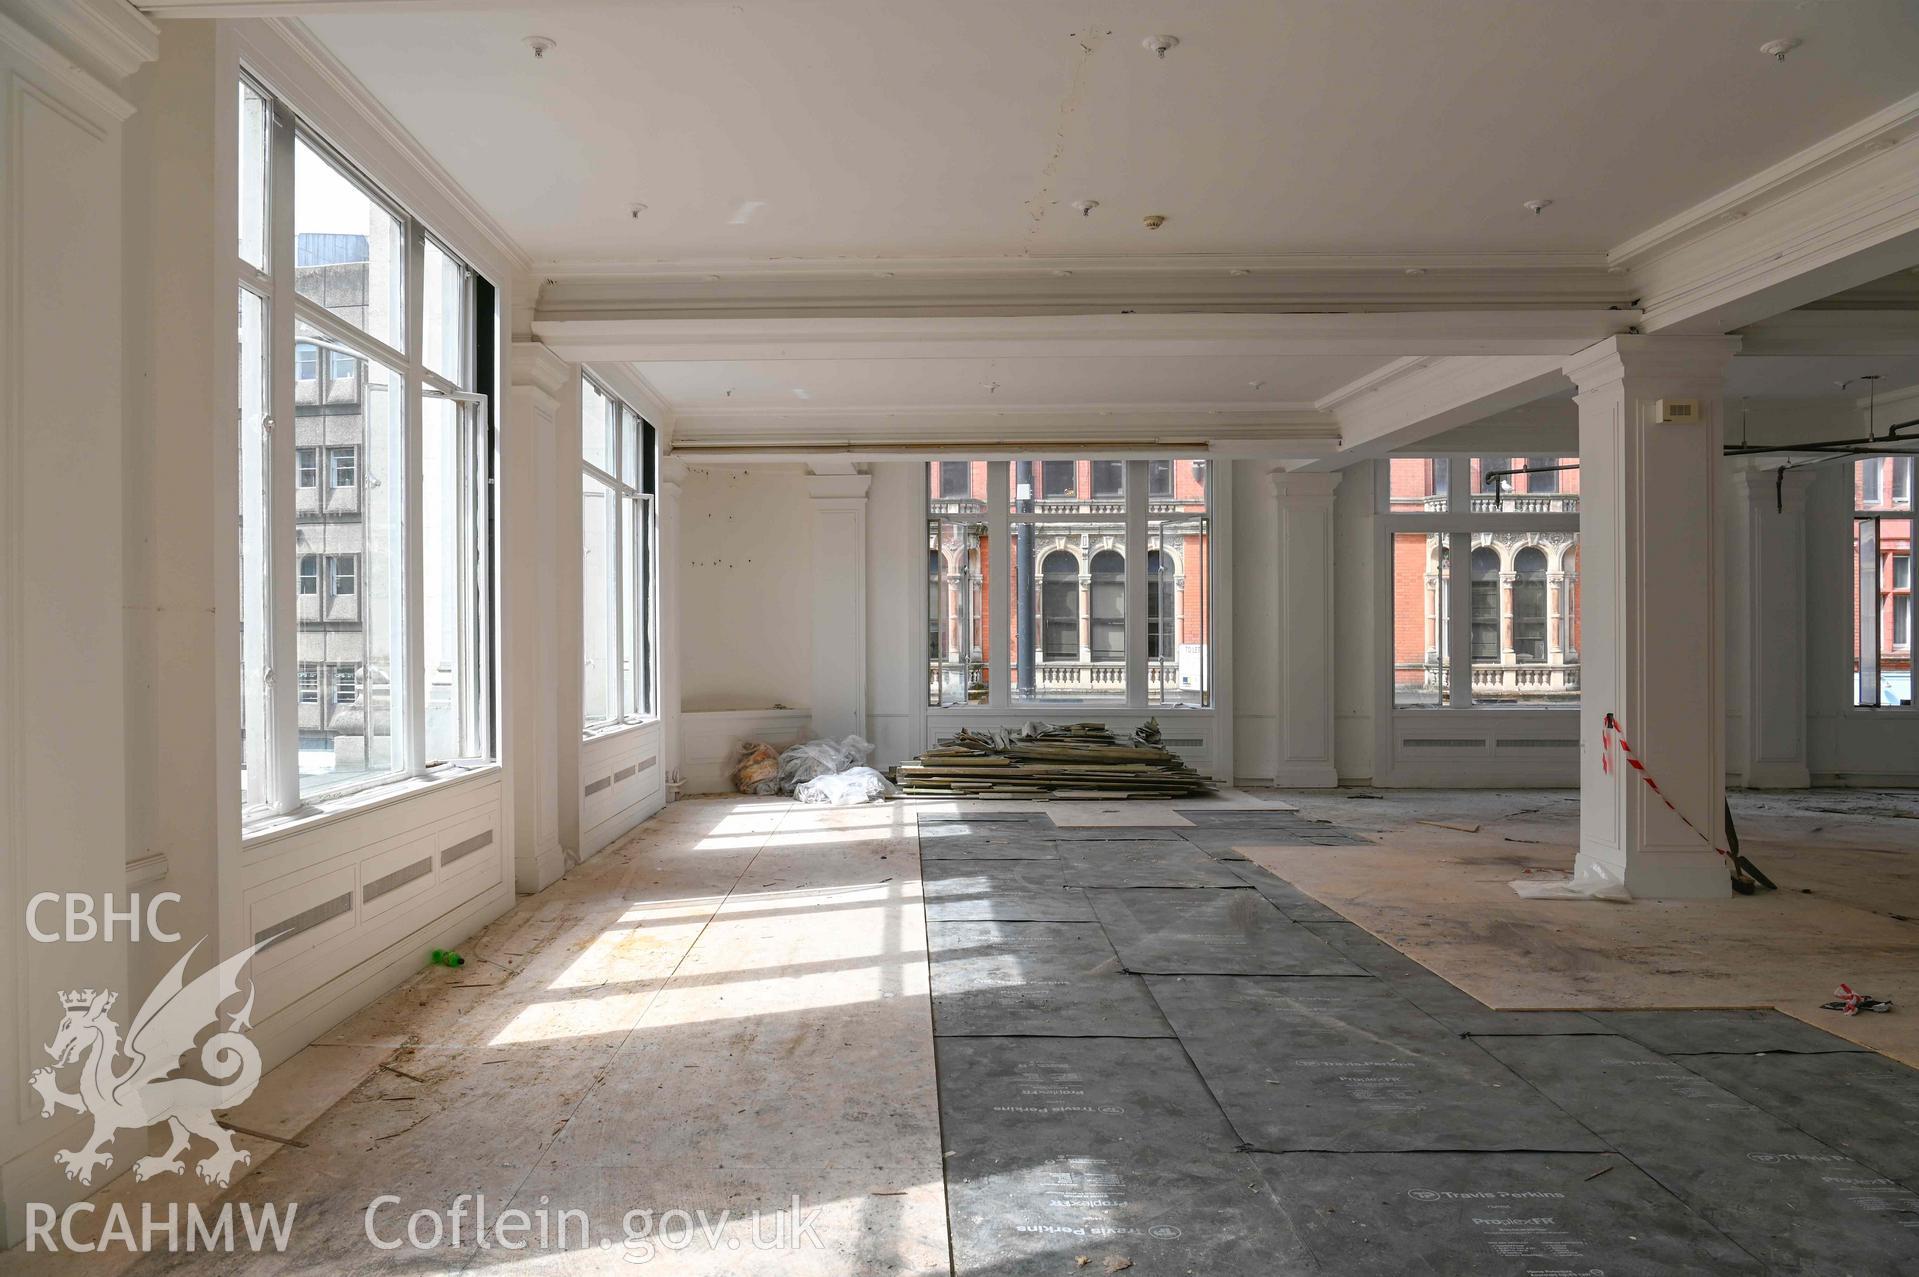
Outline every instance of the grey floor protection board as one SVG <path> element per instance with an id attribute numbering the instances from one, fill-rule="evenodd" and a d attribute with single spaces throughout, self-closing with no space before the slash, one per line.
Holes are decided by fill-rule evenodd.
<path id="1" fill-rule="evenodd" d="M 1347 1277 L 1407 1277 L 1413 1273 L 1506 1277 L 1603 1273 L 1605 1277 L 1668 1277 L 1677 1273 L 1757 1274 L 1763 1271 L 1751 1257 L 1619 1154 L 1451 1153 L 1342 1154 L 1294 1153 L 1252 1155 L 1269 1192 L 1326 1273 Z"/>
<path id="2" fill-rule="evenodd" d="M 1521 1012 L 1493 1010 L 1358 925 L 1350 922 L 1309 922 L 1302 925 L 1334 949 L 1391 985 L 1400 995 L 1457 1033 L 1471 1036 L 1514 1034 L 1602 1033 L 1607 1030 L 1583 1012 Z"/>
<path id="3" fill-rule="evenodd" d="M 1239 887 L 1245 885 L 1232 866 L 1215 861 L 1197 848 L 1183 842 L 1143 843 L 1061 843 L 1059 853 L 1067 868 L 1066 885 L 1103 888 L 1170 888 Z"/>
<path id="4" fill-rule="evenodd" d="M 1362 976 L 1367 974 L 1300 925 L 1292 922 L 1255 891 L 1242 887 L 1216 890 L 1162 889 L 1088 890 L 1086 894 L 1126 970 L 1140 974 L 1225 974 L 1291 976 Z"/>
<path id="5" fill-rule="evenodd" d="M 1675 1061 L 1781 1120 L 1909 1188 L 1919 1190 L 1919 1070 L 1869 1051 L 1813 1054 L 1718 1054 L 1677 1057 Z"/>
<path id="6" fill-rule="evenodd" d="M 1635 1041 L 1617 1036 L 1480 1038 L 1481 1045 L 1613 1143 L 1618 1150 L 1772 1271 L 1811 1274 L 1919 1274 L 1919 1195 Z"/>
<path id="7" fill-rule="evenodd" d="M 1093 922 L 1098 920 L 1083 890 L 1064 886 L 1064 864 L 1057 860 L 944 860 L 923 862 L 921 872 L 925 915 L 928 921 L 1012 921 Z"/>
<path id="8" fill-rule="evenodd" d="M 1051 839 L 1036 836 L 994 837 L 974 834 L 947 836 L 929 836 L 922 830 L 919 839 L 921 861 L 944 860 L 1058 860 L 1060 844 Z"/>
<path id="9" fill-rule="evenodd" d="M 1590 1017 L 1606 1031 L 1622 1034 L 1664 1055 L 1716 1052 L 1750 1053 L 1766 1051 L 1819 1052 L 1867 1052 L 1864 1048 L 1778 1011 L 1729 1009 L 1591 1012 Z"/>
<path id="10" fill-rule="evenodd" d="M 1177 1042 L 1115 1039 L 947 1038 L 936 1043 L 949 1217 L 955 1272 L 971 1277 L 1108 1272 L 1108 1259 L 1125 1259 L 1141 1274 L 1263 1275 L 1316 1271 L 1304 1248 L 1266 1192 L 1250 1159 L 1234 1150 L 1236 1137 Z"/>
<path id="11" fill-rule="evenodd" d="M 1606 1151 L 1607 1144 L 1547 1100 L 1472 1040 L 1460 1037 L 1372 977 L 1289 977 L 1147 976 L 1147 987 L 1246 1145 L 1260 1151 L 1399 1152 Z"/>
<path id="12" fill-rule="evenodd" d="M 1230 870 L 1243 882 L 1257 890 L 1295 922 L 1345 922 L 1344 915 L 1324 904 L 1256 863 L 1229 863 Z"/>
<path id="13" fill-rule="evenodd" d="M 935 1036 L 1169 1037 L 1173 1035 L 1140 977 L 1125 974 L 1102 928 L 1096 923 L 1010 922 L 928 922 L 927 929 Z"/>

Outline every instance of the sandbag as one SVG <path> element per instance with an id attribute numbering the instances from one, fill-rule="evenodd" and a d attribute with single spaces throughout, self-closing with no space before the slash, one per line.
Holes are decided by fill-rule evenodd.
<path id="1" fill-rule="evenodd" d="M 730 773 L 736 791 L 743 794 L 762 795 L 776 795 L 780 789 L 780 757 L 767 743 L 743 740 L 738 748 Z"/>
<path id="2" fill-rule="evenodd" d="M 828 774 L 803 782 L 796 788 L 795 796 L 800 802 L 838 806 L 853 805 L 881 801 L 897 791 L 878 771 L 870 767 L 860 766 L 840 772 Z"/>
<path id="3" fill-rule="evenodd" d="M 798 744 L 786 750 L 779 758 L 779 792 L 795 794 L 799 785 L 817 778 L 866 765 L 875 748 L 873 744 L 856 735 L 849 735 L 842 740 L 817 739 Z"/>

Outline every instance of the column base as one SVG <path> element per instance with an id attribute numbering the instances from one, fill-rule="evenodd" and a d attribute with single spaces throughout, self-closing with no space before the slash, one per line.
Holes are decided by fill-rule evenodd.
<path id="1" fill-rule="evenodd" d="M 1756 762 L 1748 765 L 1740 782 L 1746 789 L 1805 789 L 1811 786 L 1810 770 L 1802 763 Z"/>
<path id="2" fill-rule="evenodd" d="M 1300 762 L 1296 763 L 1282 763 L 1276 770 L 1273 782 L 1276 787 L 1289 788 L 1337 788 L 1339 783 L 1335 767 L 1329 763 Z"/>
<path id="3" fill-rule="evenodd" d="M 1647 851 L 1634 854 L 1622 866 L 1617 848 L 1607 848 L 1602 852 L 1581 848 L 1575 866 L 1575 877 L 1590 867 L 1592 871 L 1603 870 L 1612 877 L 1623 878 L 1628 892 L 1636 899 L 1726 899 L 1732 895 L 1729 869 L 1723 858 L 1713 852 L 1673 851 Z"/>

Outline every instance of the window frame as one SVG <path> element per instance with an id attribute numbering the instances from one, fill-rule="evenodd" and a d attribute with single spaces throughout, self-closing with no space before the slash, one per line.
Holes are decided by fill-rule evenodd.
<path id="1" fill-rule="evenodd" d="M 1853 458 L 1844 470 L 1849 496 L 1845 552 L 1851 564 L 1852 585 L 1848 591 L 1850 616 L 1843 645 L 1847 667 L 1842 676 L 1848 686 L 1844 707 L 1848 712 L 1875 716 L 1919 713 L 1919 688 L 1915 688 L 1913 635 L 1919 626 L 1912 575 L 1914 533 L 1919 531 L 1919 502 L 1914 501 L 1914 487 L 1919 485 L 1919 457 L 1880 454 Z M 1864 625 L 1867 611 L 1859 594 L 1867 575 L 1858 560 L 1862 524 L 1871 524 L 1876 559 L 1871 576 L 1875 591 L 1871 626 Z M 1881 694 L 1888 660 L 1906 666 L 1907 698 L 1903 704 L 1886 702 Z M 1869 627 L 1874 640 L 1872 700 L 1865 700 L 1865 640 Z M 1905 549 L 1891 549 L 1886 524 L 1906 524 Z M 1868 463 L 1876 466 L 1871 484 L 1861 482 L 1859 467 Z M 1906 584 L 1898 584 L 1899 563 L 1905 563 Z M 1897 641 L 1902 621 L 1907 641 Z"/>
<path id="2" fill-rule="evenodd" d="M 1045 462 L 1072 464 L 1079 489 L 1078 463 L 1088 457 L 1030 456 L 1015 460 L 972 458 L 986 467 L 984 509 L 977 513 L 954 512 L 936 494 L 939 462 L 929 462 L 921 486 L 927 543 L 939 547 L 943 523 L 983 524 L 986 543 L 1007 548 L 991 555 L 983 577 L 970 582 L 977 599 L 970 618 L 977 639 L 971 647 L 984 655 L 985 689 L 961 702 L 943 697 L 944 680 L 929 668 L 921 671 L 927 689 L 922 708 L 926 714 L 1034 715 L 1075 706 L 1109 708 L 1115 713 L 1211 716 L 1225 693 L 1223 677 L 1215 683 L 1214 668 L 1224 645 L 1220 628 L 1231 615 L 1222 599 L 1215 615 L 1216 565 L 1230 561 L 1218 515 L 1229 498 L 1219 488 L 1218 458 L 1188 450 L 1165 460 L 1169 469 L 1186 457 L 1198 463 L 1199 496 L 1149 496 L 1149 458 L 1121 458 L 1123 497 L 1080 495 L 1071 499 L 1085 509 L 1046 509 L 1067 498 L 1045 496 Z M 1124 697 L 1018 696 L 1012 652 L 1011 564 L 1015 529 L 1021 524 L 1099 528 L 1099 542 L 1078 566 L 1089 587 L 1078 620 L 1082 626 L 1093 625 L 1092 563 L 1099 553 L 1117 553 L 1124 566 L 1117 578 L 1124 602 L 1119 619 L 1125 637 L 1119 656 L 1109 661 L 1097 651 L 1088 652 L 1091 663 L 1123 666 Z M 1188 562 L 1175 575 L 1188 589 L 1186 607 L 1196 604 L 1204 635 L 1203 669 L 1195 703 L 1153 698 L 1149 666 L 1172 664 L 1178 657 L 1149 656 L 1146 563 L 1163 524 L 1195 520 L 1207 547 L 1197 568 Z M 1036 647 L 1046 663 L 1043 554 L 1034 561 Z M 1175 620 L 1162 620 L 1178 651 Z M 1176 557 L 1162 548 L 1169 570 Z M 951 669 L 955 661 L 930 662 Z"/>
<path id="3" fill-rule="evenodd" d="M 256 439 L 241 439 L 243 457 L 258 448 L 261 492 L 241 495 L 241 509 L 257 503 L 258 527 L 244 532 L 235 566 L 244 574 L 256 563 L 264 570 L 261 638 L 242 642 L 242 651 L 258 650 L 258 667 L 244 661 L 244 721 L 259 722 L 261 740 L 243 740 L 242 835 L 279 831 L 283 821 L 326 812 L 330 804 L 371 791 L 498 766 L 501 733 L 497 688 L 498 607 L 497 403 L 491 387 L 497 372 L 498 291 L 475 267 L 383 189 L 250 66 L 242 65 L 232 91 L 257 96 L 264 110 L 264 152 L 258 188 L 242 184 L 237 194 L 243 209 L 263 195 L 262 263 L 249 261 L 245 242 L 235 243 L 235 292 L 261 306 L 265 404 Z M 299 671 L 300 597 L 330 597 L 334 577 L 318 556 L 290 554 L 297 542 L 296 387 L 337 373 L 342 358 L 351 359 L 353 379 L 362 381 L 368 360 L 390 369 L 405 389 L 395 417 L 405 443 L 398 524 L 403 536 L 393 550 L 395 607 L 403 619 L 390 675 L 394 767 L 379 774 L 302 787 Z M 473 565 L 483 601 L 472 613 L 478 659 L 463 690 L 483 752 L 473 757 L 427 760 L 422 456 L 423 403 L 428 397 L 453 401 L 476 434 L 485 469 L 475 475 L 474 504 L 483 508 L 479 561 Z M 403 345 L 395 346 L 343 319 L 298 291 L 294 174 L 296 143 L 305 146 L 400 225 L 404 313 L 396 322 Z M 450 378 L 424 365 L 421 261 L 429 238 L 464 270 L 460 375 Z M 314 448 L 314 488 L 332 475 L 329 446 Z M 315 559 L 314 594 L 302 594 L 307 559 Z M 366 706 L 369 681 L 361 665 L 356 704 Z M 313 377 L 300 377 L 303 352 L 310 352 Z M 275 681 L 273 669 L 296 670 L 296 679 Z M 356 596 L 361 586 L 357 553 L 351 574 Z M 357 489 L 362 467 L 355 447 L 352 476 Z"/>
<path id="4" fill-rule="evenodd" d="M 659 466 L 659 433 L 650 421 L 601 378 L 583 370 L 580 378 L 582 431 L 588 385 L 596 391 L 606 406 L 607 468 L 588 460 L 582 443 L 581 458 L 582 474 L 606 487 L 611 495 L 613 565 L 607 581 L 616 588 L 606 612 L 606 650 L 612 654 L 607 691 L 613 711 L 606 719 L 586 721 L 584 693 L 581 702 L 581 739 L 589 740 L 659 720 L 659 649 L 657 632 L 658 538 L 657 478 Z M 637 701 L 629 709 L 625 645 L 627 617 L 623 600 L 628 589 L 641 612 L 634 622 Z M 633 481 L 620 477 L 629 472 L 622 452 L 628 437 L 624 418 L 630 414 L 635 424 L 632 436 L 640 451 Z M 629 501 L 639 513 L 630 531 L 625 522 Z M 584 628 L 586 593 L 594 583 L 582 581 L 582 623 Z M 629 556 L 629 536 L 638 541 L 637 551 Z M 582 689 L 586 673 L 582 651 Z"/>
<path id="5" fill-rule="evenodd" d="M 1490 712 L 1577 715 L 1579 699 L 1546 704 L 1472 695 L 1472 672 L 1474 657 L 1474 583 L 1489 583 L 1496 603 L 1512 572 L 1503 559 L 1491 578 L 1476 577 L 1471 563 L 1476 552 L 1491 547 L 1476 543 L 1477 536 L 1571 535 L 1571 545 L 1556 556 L 1559 563 L 1578 552 L 1580 531 L 1579 493 L 1559 489 L 1539 496 L 1573 503 L 1573 509 L 1554 512 L 1521 512 L 1513 508 L 1509 493 L 1505 509 L 1473 509 L 1476 496 L 1484 507 L 1486 494 L 1469 489 L 1474 460 L 1489 460 L 1481 453 L 1408 451 L 1375 461 L 1376 561 L 1383 565 L 1378 587 L 1381 604 L 1375 624 L 1378 703 L 1390 707 L 1391 715 L 1420 718 L 1459 713 L 1481 716 Z M 1396 535 L 1447 533 L 1450 567 L 1438 574 L 1446 594 L 1441 607 L 1445 632 L 1437 637 L 1447 704 L 1419 705 L 1400 703 L 1396 679 L 1394 572 Z M 1435 484 L 1444 482 L 1445 495 L 1422 498 L 1424 510 L 1393 509 L 1391 468 L 1394 461 L 1432 461 Z M 1577 612 L 1573 605 L 1577 569 L 1562 568 L 1561 604 L 1562 646 L 1571 652 L 1570 634 L 1577 631 Z M 1550 635 L 1553 602 L 1547 589 L 1546 624 Z M 1541 662 L 1516 660 L 1515 668 L 1541 668 Z M 1547 575 L 1552 576 L 1555 557 L 1548 555 Z M 1494 641 L 1503 645 L 1504 635 L 1495 630 Z"/>

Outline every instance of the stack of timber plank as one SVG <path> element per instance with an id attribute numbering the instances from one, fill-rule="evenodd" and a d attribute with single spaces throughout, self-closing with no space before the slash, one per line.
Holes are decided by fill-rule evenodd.
<path id="1" fill-rule="evenodd" d="M 1035 722 L 1013 730 L 964 730 L 895 770 L 895 779 L 903 794 L 913 796 L 1091 799 L 1132 798 L 1179 798 L 1213 793 L 1209 783 L 1162 744 L 1156 718 L 1138 728 L 1131 739 L 1117 738 L 1104 724 L 1091 722 L 1055 725 Z"/>

